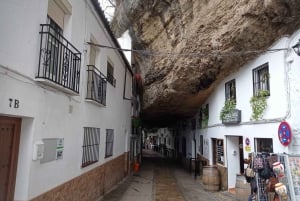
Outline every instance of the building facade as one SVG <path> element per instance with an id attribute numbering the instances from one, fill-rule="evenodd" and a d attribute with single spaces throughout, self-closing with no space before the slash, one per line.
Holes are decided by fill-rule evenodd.
<path id="1" fill-rule="evenodd" d="M 300 140 L 299 119 L 298 113 L 300 109 L 299 102 L 300 58 L 292 48 L 297 43 L 300 36 L 299 31 L 290 36 L 285 36 L 277 41 L 265 52 L 261 54 L 255 59 L 242 66 L 238 71 L 231 74 L 224 79 L 201 107 L 198 114 L 194 118 L 190 119 L 186 122 L 182 122 L 178 132 L 180 141 L 179 150 L 187 158 L 195 157 L 195 154 L 200 154 L 202 159 L 207 160 L 209 165 L 217 165 L 221 176 L 221 189 L 226 190 L 235 187 L 237 175 L 242 175 L 246 166 L 243 161 L 252 152 L 260 152 L 298 154 L 300 153 L 299 138 Z M 232 105 L 234 109 L 233 112 L 227 113 Z"/>
<path id="2" fill-rule="evenodd" d="M 126 176 L 130 170 L 130 159 L 131 117 L 134 110 L 132 106 L 132 86 L 133 73 L 130 65 L 122 52 L 116 50 L 120 46 L 111 31 L 97 0 L 48 0 L 14 1 L 5 0 L 0 3 L 1 46 L 0 51 L 0 151 L 1 170 L 0 179 L 0 200 L 10 201 L 15 200 L 25 201 L 30 200 L 72 200 L 89 201 L 94 200 L 109 190 Z"/>

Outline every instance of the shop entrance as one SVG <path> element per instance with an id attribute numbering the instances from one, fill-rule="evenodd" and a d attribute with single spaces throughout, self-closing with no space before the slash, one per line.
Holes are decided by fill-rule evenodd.
<path id="1" fill-rule="evenodd" d="M 14 194 L 16 174 L 17 169 L 18 153 L 19 149 L 20 133 L 21 119 L 16 118 L 4 117 L 0 117 L 0 200 L 7 201 L 14 201 Z"/>

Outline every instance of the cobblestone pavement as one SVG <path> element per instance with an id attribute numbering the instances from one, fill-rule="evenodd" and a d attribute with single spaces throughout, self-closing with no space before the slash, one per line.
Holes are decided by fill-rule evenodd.
<path id="1" fill-rule="evenodd" d="M 202 181 L 198 178 L 194 180 L 194 175 L 189 173 L 173 163 L 161 157 L 154 152 L 144 153 L 143 163 L 139 172 L 133 174 L 129 176 L 114 189 L 103 197 L 98 199 L 97 201 L 166 201 L 241 201 L 236 199 L 234 195 L 226 191 L 208 191 L 203 188 Z"/>

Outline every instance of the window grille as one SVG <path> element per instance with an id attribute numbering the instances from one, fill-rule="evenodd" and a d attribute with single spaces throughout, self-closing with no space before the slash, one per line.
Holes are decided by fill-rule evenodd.
<path id="1" fill-rule="evenodd" d="M 113 150 L 114 134 L 114 130 L 112 129 L 106 129 L 106 145 L 105 156 L 106 158 L 112 156 L 113 154 Z"/>
<path id="2" fill-rule="evenodd" d="M 92 164 L 97 162 L 99 159 L 99 151 L 100 145 L 99 147 L 100 141 L 100 128 L 96 128 L 86 127 L 84 129 L 84 135 L 83 144 L 82 149 L 83 147 L 82 163 L 81 167 L 85 167 Z"/>
<path id="3" fill-rule="evenodd" d="M 268 63 L 266 63 L 254 69 L 253 70 L 253 92 L 254 96 L 258 96 L 260 91 L 264 90 L 266 91 L 270 91 L 269 76 L 269 68 Z"/>
<path id="4" fill-rule="evenodd" d="M 236 101 L 236 86 L 235 79 L 234 79 L 226 83 L 225 84 L 225 96 L 226 100 L 231 99 L 235 101 Z"/>
<path id="5" fill-rule="evenodd" d="M 86 99 L 92 100 L 97 102 L 103 105 L 106 105 L 106 98 L 107 82 L 106 78 L 96 67 L 92 65 L 88 65 L 88 72 L 87 95 Z"/>
<path id="6" fill-rule="evenodd" d="M 108 62 L 107 63 L 107 80 L 111 85 L 115 87 L 116 83 L 116 81 L 114 77 L 114 69 L 112 65 Z"/>

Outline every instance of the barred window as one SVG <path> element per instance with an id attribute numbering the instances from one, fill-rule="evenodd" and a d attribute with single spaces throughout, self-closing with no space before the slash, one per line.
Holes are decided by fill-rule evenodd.
<path id="1" fill-rule="evenodd" d="M 114 69 L 113 65 L 109 62 L 107 62 L 107 80 L 111 85 L 115 87 L 116 85 L 116 79 L 114 77 Z"/>
<path id="2" fill-rule="evenodd" d="M 200 108 L 199 117 L 199 128 L 206 128 L 208 126 L 209 114 L 209 104 L 206 104 Z"/>
<path id="3" fill-rule="evenodd" d="M 266 63 L 254 69 L 253 70 L 253 94 L 254 96 L 258 96 L 260 91 L 270 91 L 269 76 L 269 68 L 268 63 Z"/>
<path id="4" fill-rule="evenodd" d="M 235 79 L 234 79 L 230 81 L 225 83 L 225 96 L 226 100 L 231 99 L 235 101 L 236 101 L 236 88 Z"/>
<path id="5" fill-rule="evenodd" d="M 82 149 L 83 147 L 82 163 L 81 167 L 85 167 L 94 163 L 98 162 L 99 158 L 99 151 L 100 145 L 99 147 L 100 141 L 100 128 L 84 127 L 84 135 L 83 144 Z"/>
<path id="6" fill-rule="evenodd" d="M 112 156 L 113 154 L 113 150 L 114 134 L 114 130 L 112 129 L 106 129 L 106 143 L 105 156 L 106 158 Z"/>

